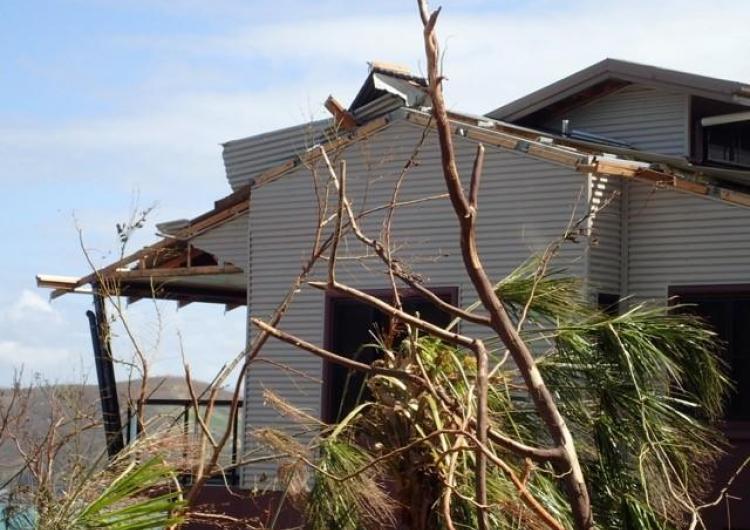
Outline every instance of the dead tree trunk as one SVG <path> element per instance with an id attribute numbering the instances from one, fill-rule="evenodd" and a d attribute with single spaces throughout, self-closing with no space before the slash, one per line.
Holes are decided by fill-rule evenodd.
<path id="1" fill-rule="evenodd" d="M 439 69 L 439 50 L 435 30 L 439 9 L 429 14 L 426 0 L 418 0 L 423 23 L 429 87 L 440 145 L 443 174 L 460 228 L 460 241 L 464 265 L 483 305 L 490 315 L 491 326 L 508 349 L 520 372 L 538 412 L 545 423 L 555 445 L 561 449 L 561 460 L 558 464 L 562 471 L 572 509 L 578 528 L 587 529 L 594 527 L 589 496 L 571 433 L 537 367 L 532 353 L 520 336 L 488 277 L 480 258 L 476 242 L 477 197 L 484 151 L 479 147 L 470 187 L 470 201 L 464 192 L 456 162 L 451 129 L 442 93 L 442 79 Z M 478 429 L 481 437 L 481 418 L 486 409 L 478 412 Z"/>

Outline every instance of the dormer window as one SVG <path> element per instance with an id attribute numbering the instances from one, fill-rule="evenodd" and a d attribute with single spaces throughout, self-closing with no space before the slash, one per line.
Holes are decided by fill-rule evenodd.
<path id="1" fill-rule="evenodd" d="M 700 121 L 703 127 L 704 153 L 705 162 L 733 166 L 750 167 L 750 111 L 706 117 Z"/>

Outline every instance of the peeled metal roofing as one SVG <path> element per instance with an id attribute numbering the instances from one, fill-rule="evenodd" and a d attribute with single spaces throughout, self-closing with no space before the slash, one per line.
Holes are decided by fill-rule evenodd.
<path id="1" fill-rule="evenodd" d="M 336 136 L 331 119 L 324 119 L 227 142 L 223 146 L 223 157 L 227 178 L 233 191 L 251 183 L 252 179 L 265 171 L 300 155 L 313 146 L 331 139 Z M 350 108 L 355 120 L 361 124 L 393 111 L 403 106 L 414 107 L 424 104 L 427 98 L 425 90 L 416 77 L 378 69 L 373 69 Z"/>
<path id="2" fill-rule="evenodd" d="M 243 186 L 249 184 L 253 177 L 296 156 L 325 139 L 327 130 L 333 123 L 331 119 L 326 119 L 310 122 L 241 139 L 229 141 L 223 144 L 223 157 L 227 178 L 233 190 L 237 190 Z"/>
<path id="3" fill-rule="evenodd" d="M 566 159 L 571 156 L 616 158 L 644 163 L 656 171 L 671 173 L 689 173 L 690 177 L 704 177 L 747 189 L 750 184 L 750 172 L 693 165 L 686 159 L 578 138 L 528 128 L 490 117 L 450 112 L 450 119 L 473 126 L 490 133 L 508 136 L 504 141 L 522 147 L 532 144 L 531 152 L 544 152 L 552 158 Z M 269 172 L 278 177 L 293 168 L 311 147 L 333 140 L 340 142 L 355 137 L 345 130 L 335 136 L 332 131 L 332 120 L 322 120 L 225 143 L 224 148 L 224 160 L 229 181 L 235 190 L 251 186 L 257 176 Z M 542 99 L 559 95 L 560 90 L 579 91 L 582 83 L 601 81 L 608 76 L 632 80 L 648 79 L 652 83 L 668 83 L 706 92 L 711 91 L 725 95 L 750 94 L 750 88 L 739 83 L 608 59 L 490 114 L 497 119 L 496 113 L 526 100 L 538 103 Z M 423 80 L 414 76 L 373 68 L 349 109 L 362 130 L 378 119 L 395 120 L 414 112 L 421 113 L 429 103 Z"/>

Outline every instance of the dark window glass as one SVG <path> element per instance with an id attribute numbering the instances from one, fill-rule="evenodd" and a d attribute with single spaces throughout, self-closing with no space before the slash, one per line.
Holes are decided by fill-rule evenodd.
<path id="1" fill-rule="evenodd" d="M 382 353 L 378 348 L 367 345 L 375 343 L 374 335 L 381 335 L 386 333 L 390 325 L 389 318 L 378 310 L 355 300 L 334 298 L 330 300 L 329 315 L 329 348 L 336 353 L 369 364 L 381 357 Z M 325 362 L 325 390 L 327 399 L 324 400 L 323 420 L 329 423 L 343 418 L 360 402 L 369 398 L 365 375 L 361 372 L 349 370 L 335 363 Z M 451 320 L 450 316 L 423 298 L 415 296 L 402 297 L 403 310 L 411 314 L 418 314 L 427 321 L 440 326 L 447 326 Z M 446 294 L 443 299 L 453 303 L 452 296 Z"/>
<path id="2" fill-rule="evenodd" d="M 706 160 L 710 162 L 746 167 L 750 167 L 750 122 L 746 121 L 705 127 L 704 131 Z"/>
<path id="3" fill-rule="evenodd" d="M 729 366 L 729 373 L 736 386 L 731 394 L 726 408 L 728 420 L 750 420 L 750 292 L 738 293 L 678 293 L 679 303 L 696 305 L 685 309 L 702 317 L 711 324 L 724 344 L 723 353 Z"/>
<path id="4" fill-rule="evenodd" d="M 616 294 L 604 293 L 599 293 L 597 299 L 597 304 L 600 310 L 608 315 L 615 316 L 619 314 L 619 310 L 620 296 Z"/>

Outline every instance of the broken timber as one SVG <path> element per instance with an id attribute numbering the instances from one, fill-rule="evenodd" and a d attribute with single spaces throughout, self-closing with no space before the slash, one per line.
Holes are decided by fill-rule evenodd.
<path id="1" fill-rule="evenodd" d="M 630 160 L 601 157 L 601 153 L 560 145 L 554 140 L 550 139 L 549 143 L 539 141 L 539 133 L 533 141 L 530 131 L 522 136 L 480 127 L 478 120 L 470 120 L 468 124 L 458 119 L 456 114 L 451 114 L 455 133 L 474 141 L 509 150 L 522 152 L 532 157 L 562 165 L 581 172 L 597 176 L 615 176 L 632 179 L 681 192 L 710 199 L 719 200 L 736 206 L 750 207 L 750 194 L 716 185 L 703 181 L 704 177 L 700 173 L 676 172 L 655 168 L 648 163 Z M 428 114 L 410 111 L 407 117 L 408 121 L 424 127 L 436 127 Z"/>

